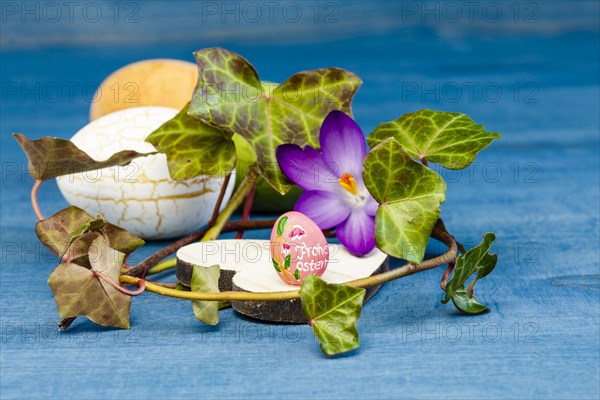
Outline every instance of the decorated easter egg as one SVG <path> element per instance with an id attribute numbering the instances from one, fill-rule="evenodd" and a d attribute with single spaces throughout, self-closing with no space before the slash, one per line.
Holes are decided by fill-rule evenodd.
<path id="1" fill-rule="evenodd" d="M 325 237 L 317 224 L 304 214 L 292 211 L 284 214 L 278 218 L 273 228 L 270 239 L 270 248 L 272 264 L 280 278 L 287 284 L 296 285 L 301 285 L 304 279 L 309 275 L 321 276 L 326 270 L 329 259 L 329 247 Z"/>
<path id="2" fill-rule="evenodd" d="M 113 167 L 63 176 L 57 179 L 58 187 L 67 201 L 93 215 L 101 214 L 109 221 L 145 239 L 166 239 L 181 236 L 206 224 L 210 219 L 223 183 L 223 177 L 200 176 L 192 179 L 177 181 L 170 178 L 165 154 L 158 154 L 135 159 L 127 166 Z M 148 135 L 177 114 L 178 110 L 164 107 L 139 107 L 119 111 L 109 114 L 90 123 L 74 135 L 71 140 L 75 145 L 96 160 L 104 160 L 120 150 L 134 150 L 142 153 L 155 152 L 155 148 L 144 140 Z M 233 189 L 233 178 L 229 184 L 222 204 L 226 204 Z"/>
<path id="3" fill-rule="evenodd" d="M 160 106 L 181 109 L 190 100 L 198 78 L 198 67 L 193 63 L 181 60 L 165 59 L 151 59 L 133 63 L 125 66 L 114 72 L 105 79 L 97 89 L 90 108 L 90 120 L 94 120 L 112 112 L 128 108 L 147 106 Z"/>

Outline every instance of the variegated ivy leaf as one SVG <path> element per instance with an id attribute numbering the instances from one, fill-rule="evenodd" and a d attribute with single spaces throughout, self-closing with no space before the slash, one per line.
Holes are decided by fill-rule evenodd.
<path id="1" fill-rule="evenodd" d="M 221 48 L 210 48 L 194 52 L 199 68 L 199 79 L 188 113 L 215 127 L 235 132 L 246 139 L 256 154 L 262 176 L 281 194 L 285 194 L 291 186 L 289 181 L 278 166 L 275 151 L 278 146 L 284 143 L 293 143 L 301 146 L 308 145 L 318 148 L 319 144 L 318 137 L 321 124 L 331 110 L 341 110 L 351 115 L 351 102 L 362 81 L 351 72 L 336 68 L 320 69 L 297 73 L 280 85 L 260 81 L 258 74 L 252 65 L 245 59 L 239 55 Z"/>
<path id="2" fill-rule="evenodd" d="M 88 252 L 92 243 L 100 236 L 105 236 L 109 242 L 110 247 L 126 255 L 132 252 L 144 244 L 143 240 L 123 229 L 109 223 L 101 216 L 94 217 L 78 207 L 70 206 L 58 212 L 52 216 L 36 223 L 36 233 L 40 241 L 62 260 L 89 268 L 90 264 L 88 257 Z"/>
<path id="3" fill-rule="evenodd" d="M 404 115 L 396 120 L 380 124 L 368 137 L 368 142 L 371 148 L 391 137 L 395 138 L 411 157 L 438 163 L 449 169 L 462 169 L 471 164 L 478 152 L 487 147 L 493 140 L 502 137 L 496 132 L 487 132 L 482 125 L 477 124 L 466 115 L 461 113 L 436 111 L 426 109 Z"/>
<path id="4" fill-rule="evenodd" d="M 193 178 L 200 175 L 223 176 L 227 175 L 235 168 L 236 162 L 235 146 L 232 140 L 232 133 L 211 127 L 198 119 L 188 115 L 189 103 L 174 117 L 165 123 L 147 137 L 146 141 L 152 144 L 161 152 L 166 153 L 170 175 L 174 179 L 180 180 Z"/>
<path id="5" fill-rule="evenodd" d="M 488 308 L 478 302 L 475 298 L 473 293 L 475 284 L 478 280 L 488 275 L 494 268 L 497 262 L 497 254 L 490 254 L 489 251 L 495 239 L 495 235 L 489 232 L 484 235 L 481 243 L 464 254 L 457 257 L 455 266 L 452 277 L 448 282 L 446 286 L 446 296 L 442 302 L 447 303 L 451 298 L 455 305 L 460 311 L 470 314 L 477 314 L 486 311 Z M 467 290 L 465 288 L 465 283 L 473 273 L 477 273 L 475 277 L 471 282 Z"/>
<path id="6" fill-rule="evenodd" d="M 334 355 L 346 352 L 358 348 L 360 343 L 356 323 L 360 315 L 366 290 L 339 284 L 329 284 L 314 275 L 308 275 L 302 285 L 300 291 L 303 312 L 320 344 L 322 351 L 328 355 Z"/>
<path id="7" fill-rule="evenodd" d="M 65 319 L 84 315 L 94 322 L 101 325 L 128 329 L 130 325 L 129 320 L 131 297 L 118 291 L 105 281 L 97 276 L 96 271 L 101 273 L 115 283 L 119 282 L 120 273 L 125 255 L 111 248 L 107 240 L 102 235 L 95 239 L 89 248 L 89 257 L 91 268 L 87 268 L 73 263 L 64 263 L 59 265 L 50 276 L 48 282 L 54 294 L 60 317 Z"/>
<path id="8" fill-rule="evenodd" d="M 219 287 L 220 269 L 219 265 L 214 265 L 210 267 L 204 267 L 193 265 L 192 276 L 190 284 L 192 292 L 219 292 Z M 192 301 L 192 308 L 197 319 L 209 325 L 215 325 L 219 322 L 218 311 L 220 307 L 220 303 L 217 301 Z"/>
<path id="9" fill-rule="evenodd" d="M 439 207 L 445 200 L 446 185 L 441 177 L 434 171 L 413 160 L 393 137 L 372 148 L 365 159 L 363 174 L 365 185 L 374 198 L 380 205 L 377 211 L 375 223 L 375 237 L 378 248 L 388 254 L 418 264 L 423 260 L 428 239 L 440 213 Z"/>
<path id="10" fill-rule="evenodd" d="M 21 134 L 17 133 L 13 135 L 27 156 L 29 163 L 29 171 L 32 177 L 37 180 L 45 180 L 69 174 L 95 170 L 113 166 L 123 166 L 128 164 L 134 159 L 156 153 L 141 153 L 131 150 L 120 151 L 104 161 L 97 161 L 81 150 L 68 140 L 51 137 L 45 137 L 35 140 L 31 140 Z"/>

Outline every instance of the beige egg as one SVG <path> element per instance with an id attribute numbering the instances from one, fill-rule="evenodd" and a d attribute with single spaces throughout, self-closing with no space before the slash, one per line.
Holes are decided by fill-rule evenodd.
<path id="1" fill-rule="evenodd" d="M 197 66 L 191 62 L 169 59 L 152 59 L 129 64 L 114 72 L 103 81 L 97 90 L 90 109 L 90 120 L 94 120 L 112 112 L 133 107 L 152 106 L 160 106 L 180 109 L 191 100 L 192 94 L 197 82 L 198 72 Z"/>
<path id="2" fill-rule="evenodd" d="M 170 178 L 165 154 L 158 154 L 135 159 L 127 166 L 106 168 L 98 170 L 63 176 L 57 179 L 58 187 L 67 201 L 93 215 L 101 214 L 109 221 L 145 239 L 166 239 L 181 236 L 208 223 L 223 183 L 223 177 L 200 176 L 189 180 L 177 181 Z M 156 151 L 150 143 L 145 142 L 145 137 L 177 114 L 178 109 L 161 107 L 137 107 L 114 112 L 89 123 L 72 137 L 72 142 L 96 160 L 104 160 L 119 151 L 128 149 L 144 153 Z M 235 179 L 231 179 L 226 192 L 223 204 L 227 202 L 232 193 Z"/>

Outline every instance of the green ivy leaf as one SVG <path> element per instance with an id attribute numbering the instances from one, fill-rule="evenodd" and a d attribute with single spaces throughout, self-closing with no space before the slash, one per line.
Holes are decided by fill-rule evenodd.
<path id="1" fill-rule="evenodd" d="M 442 302 L 447 303 L 451 298 L 459 310 L 468 313 L 479 313 L 488 309 L 479 303 L 474 297 L 473 292 L 474 286 L 477 281 L 491 273 L 497 262 L 497 254 L 490 254 L 489 251 L 495 239 L 495 235 L 489 232 L 484 235 L 481 243 L 476 247 L 457 257 L 455 266 L 452 277 L 448 282 L 446 286 L 446 296 Z M 467 289 L 465 289 L 465 284 L 469 277 L 475 273 L 477 274 Z"/>
<path id="2" fill-rule="evenodd" d="M 100 169 L 113 166 L 123 166 L 129 164 L 133 159 L 156 153 L 141 153 L 131 150 L 120 151 L 104 161 L 96 161 L 68 140 L 50 137 L 45 137 L 35 140 L 31 140 L 18 132 L 12 135 L 17 141 L 27 156 L 29 163 L 29 171 L 32 177 L 37 180 L 45 180 L 64 175 Z"/>
<path id="3" fill-rule="evenodd" d="M 439 164 L 449 169 L 462 169 L 471 164 L 478 152 L 484 149 L 495 139 L 502 138 L 497 132 L 487 132 L 482 125 L 478 125 L 466 115 L 461 113 L 436 111 L 426 109 L 404 115 L 397 120 L 380 124 L 368 137 L 369 146 L 373 147 L 391 137 L 395 138 L 412 158 L 426 159 Z"/>
<path id="4" fill-rule="evenodd" d="M 363 177 L 366 187 L 380 205 L 377 211 L 375 225 L 375 237 L 378 248 L 388 254 L 418 264 L 423 260 L 428 239 L 440 213 L 439 207 L 445 200 L 446 185 L 443 180 L 437 173 L 415 161 L 406 153 L 394 138 L 390 138 L 372 149 L 368 154 L 364 163 Z"/>
<path id="5" fill-rule="evenodd" d="M 201 175 L 220 176 L 226 176 L 235 168 L 236 162 L 235 146 L 232 139 L 232 133 L 210 127 L 198 119 L 188 115 L 189 102 L 178 114 L 149 135 L 145 140 L 167 155 L 169 172 L 172 178 L 178 180 L 194 178 Z"/>
<path id="6" fill-rule="evenodd" d="M 119 282 L 119 277 L 125 254 L 118 252 L 110 247 L 107 239 L 100 235 L 93 242 L 89 249 L 90 268 L 71 263 L 64 263 L 59 265 L 50 276 L 48 282 L 54 294 L 60 317 L 65 319 L 84 315 L 97 324 L 129 329 L 130 297 L 118 291 L 96 275 L 94 271 L 99 271 L 115 283 Z"/>
<path id="7" fill-rule="evenodd" d="M 191 282 L 191 291 L 196 292 L 219 292 L 219 287 L 220 269 L 219 265 L 214 265 L 210 267 L 203 267 L 194 265 L 193 268 Z M 219 301 L 192 301 L 192 307 L 195 315 L 198 320 L 210 325 L 216 325 L 219 321 L 218 313 L 219 307 Z"/>
<path id="8" fill-rule="evenodd" d="M 295 269 L 294 271 L 294 275 L 295 279 L 299 281 L 301 277 L 301 273 L 300 273 L 299 269 Z M 288 269 L 287 267 L 286 269 Z"/>
<path id="9" fill-rule="evenodd" d="M 288 218 L 286 215 L 279 220 L 277 227 L 277 236 L 281 237 L 283 235 L 286 223 L 287 223 Z"/>
<path id="10" fill-rule="evenodd" d="M 322 351 L 328 355 L 334 355 L 346 352 L 358 348 L 360 343 L 356 323 L 360 315 L 366 290 L 339 284 L 329 284 L 314 275 L 308 275 L 304 281 L 300 290 L 303 312 L 320 343 Z"/>
<path id="11" fill-rule="evenodd" d="M 101 216 L 95 218 L 83 210 L 73 205 L 58 212 L 45 220 L 39 221 L 36 225 L 36 233 L 40 241 L 58 257 L 72 263 L 89 268 L 90 264 L 88 257 L 88 252 L 92 243 L 101 236 L 106 237 L 111 248 L 128 255 L 144 244 L 143 240 L 123 229 L 109 223 Z"/>
<path id="12" fill-rule="evenodd" d="M 484 312 L 489 309 L 487 306 L 483 305 L 474 297 L 469 297 L 466 290 L 463 286 L 456 291 L 452 297 L 453 303 L 457 309 L 466 314 L 479 314 Z"/>
<path id="13" fill-rule="evenodd" d="M 456 262 L 452 277 L 448 282 L 446 286 L 446 295 L 443 302 L 446 303 L 452 298 L 453 294 L 461 288 L 472 274 L 476 272 L 477 274 L 475 279 L 479 279 L 488 275 L 495 267 L 497 260 L 497 254 L 488 254 L 495 238 L 493 233 L 489 232 L 484 235 L 481 243 L 477 246 L 471 249 L 464 254 L 458 256 Z"/>
<path id="14" fill-rule="evenodd" d="M 320 69 L 297 73 L 280 85 L 260 81 L 258 74 L 252 65 L 240 55 L 221 48 L 209 48 L 194 52 L 199 68 L 199 80 L 190 105 L 189 114 L 200 119 L 217 128 L 235 132 L 245 138 L 256 153 L 262 176 L 281 194 L 285 194 L 291 187 L 290 183 L 278 166 L 275 151 L 278 146 L 284 143 L 292 143 L 302 146 L 309 145 L 318 148 L 319 144 L 318 139 L 320 127 L 324 119 L 331 110 L 341 110 L 351 115 L 351 101 L 362 82 L 357 76 L 343 69 L 333 68 Z"/>

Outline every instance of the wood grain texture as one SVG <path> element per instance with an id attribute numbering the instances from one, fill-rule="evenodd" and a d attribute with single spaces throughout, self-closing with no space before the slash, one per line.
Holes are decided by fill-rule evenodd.
<path id="1" fill-rule="evenodd" d="M 599 182 L 599 67 L 598 2 L 538 2 L 537 24 L 514 24 L 508 6 L 503 6 L 508 23 L 436 23 L 403 22 L 402 2 L 354 6 L 338 5 L 337 24 L 291 24 L 284 21 L 262 25 L 213 22 L 203 30 L 201 8 L 166 7 L 158 2 L 139 3 L 138 24 L 114 24 L 108 14 L 106 23 L 21 24 L 19 15 L 1 26 L 0 76 L 3 84 L 0 125 L 1 185 L 0 350 L 0 398 L 24 398 L 308 398 L 483 398 L 596 399 L 600 397 Z M 9 134 L 18 130 L 36 138 L 47 134 L 68 138 L 88 121 L 89 103 L 81 89 L 86 83 L 97 84 L 118 67 L 141 59 L 163 57 L 191 60 L 191 52 L 205 46 L 224 45 L 250 59 L 266 79 L 279 82 L 298 70 L 336 66 L 354 71 L 364 82 L 352 109 L 365 134 L 378 124 L 423 107 L 462 112 L 505 137 L 480 154 L 474 165 L 460 174 L 438 169 L 448 183 L 447 201 L 441 208 L 447 227 L 464 245 L 476 245 L 485 231 L 495 231 L 499 262 L 494 273 L 478 284 L 479 298 L 493 310 L 479 317 L 465 317 L 442 303 L 438 285 L 442 270 L 430 271 L 384 285 L 364 308 L 358 324 L 362 347 L 348 355 L 331 360 L 322 355 L 309 326 L 257 323 L 224 309 L 218 327 L 203 326 L 194 317 L 189 302 L 146 294 L 132 300 L 130 331 L 107 330 L 79 317 L 68 332 L 56 332 L 57 310 L 47 280 L 57 260 L 37 243 L 34 231 L 35 218 L 27 201 L 32 180 L 26 176 L 26 160 Z M 42 188 L 41 208 L 48 216 L 67 205 L 51 181 Z M 34 90 L 56 83 L 64 90 L 59 99 L 20 92 L 21 82 Z M 166 243 L 150 243 L 132 255 L 130 262 L 138 262 Z M 500 86 L 503 95 L 495 101 L 480 90 L 485 84 Z M 291 386 L 288 374 L 272 373 L 283 368 L 304 383 Z M 439 254 L 443 247 L 432 240 L 427 255 Z M 268 238 L 269 231 L 248 232 L 245 237 Z M 463 89 L 458 99 L 448 84 L 453 82 Z M 465 84 L 478 83 L 472 100 Z M 79 83 L 70 99 L 67 82 Z M 173 275 L 163 274 L 164 280 L 176 280 Z"/>

